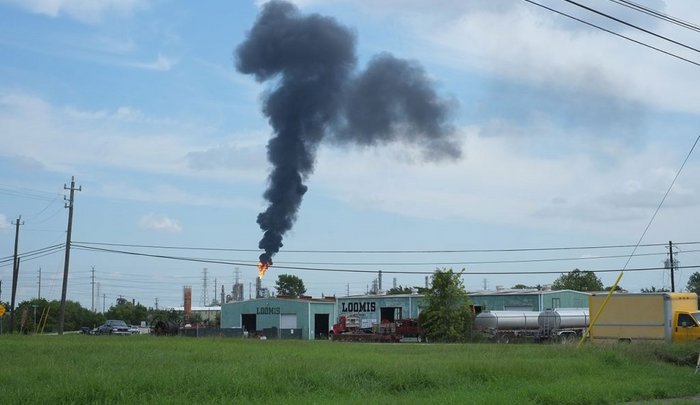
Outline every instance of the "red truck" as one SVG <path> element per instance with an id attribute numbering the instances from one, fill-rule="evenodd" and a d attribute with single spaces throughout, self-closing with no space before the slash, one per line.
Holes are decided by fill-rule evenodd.
<path id="1" fill-rule="evenodd" d="M 394 322 L 387 322 L 378 324 L 374 324 L 369 328 L 362 328 L 359 316 L 351 315 L 340 315 L 339 322 L 333 325 L 331 339 L 341 341 L 372 342 L 421 342 L 425 341 L 425 333 L 416 319 L 399 319 Z"/>

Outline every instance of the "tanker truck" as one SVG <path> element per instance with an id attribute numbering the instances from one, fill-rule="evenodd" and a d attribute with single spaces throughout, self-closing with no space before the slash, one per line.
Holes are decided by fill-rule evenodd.
<path id="1" fill-rule="evenodd" d="M 539 312 L 533 311 L 485 311 L 478 314 L 474 320 L 474 328 L 481 333 L 491 341 L 501 343 L 508 343 L 517 340 L 529 339 L 535 336 L 538 329 L 538 320 Z"/>
<path id="2" fill-rule="evenodd" d="M 549 309 L 541 312 L 533 311 L 484 311 L 476 316 L 474 325 L 476 329 L 491 341 L 501 343 L 509 343 L 515 341 L 532 341 L 536 342 L 549 341 L 567 342 L 581 336 L 588 325 L 590 320 L 588 309 Z"/>
<path id="3" fill-rule="evenodd" d="M 698 301 L 696 293 L 614 293 L 610 298 L 597 320 L 590 330 L 590 341 L 658 341 L 671 342 L 696 341 L 700 339 L 700 311 L 698 311 Z M 594 316 L 598 313 L 607 295 L 602 293 L 589 295 L 589 305 L 590 313 Z"/>

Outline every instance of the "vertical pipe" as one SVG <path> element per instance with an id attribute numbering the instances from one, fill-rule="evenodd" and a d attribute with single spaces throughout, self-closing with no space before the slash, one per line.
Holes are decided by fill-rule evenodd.
<path id="1" fill-rule="evenodd" d="M 597 313 L 591 321 L 589 327 L 585 330 L 583 335 L 578 345 L 577 344 L 577 349 L 579 349 L 585 341 L 591 330 L 601 314 L 608 302 L 616 288 L 619 282 L 623 275 L 622 270 L 615 282 L 612 286 L 610 290 Z M 590 312 L 590 305 L 589 310 Z"/>

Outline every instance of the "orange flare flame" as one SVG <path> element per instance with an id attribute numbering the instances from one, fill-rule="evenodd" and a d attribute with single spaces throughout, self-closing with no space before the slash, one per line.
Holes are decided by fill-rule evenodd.
<path id="1" fill-rule="evenodd" d="M 262 279 L 265 274 L 265 273 L 270 266 L 270 264 L 269 263 L 265 263 L 261 261 L 259 261 L 258 264 L 259 275 L 259 279 L 262 280 Z"/>

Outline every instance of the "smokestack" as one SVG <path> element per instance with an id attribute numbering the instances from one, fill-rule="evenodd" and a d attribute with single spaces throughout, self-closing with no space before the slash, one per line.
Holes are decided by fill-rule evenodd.
<path id="1" fill-rule="evenodd" d="M 191 286 L 185 286 L 183 289 L 183 294 L 184 320 L 189 321 L 191 317 L 192 309 L 192 291 Z"/>
<path id="2" fill-rule="evenodd" d="M 350 29 L 338 23 L 335 19 L 314 14 L 304 15 L 292 4 L 280 0 L 265 3 L 246 39 L 235 51 L 237 71 L 254 76 L 258 82 L 272 81 L 271 88 L 265 93 L 263 110 L 273 129 L 273 135 L 267 146 L 267 155 L 272 167 L 264 197 L 269 203 L 267 209 L 258 215 L 257 222 L 264 233 L 258 247 L 264 250 L 259 261 L 268 266 L 272 264 L 272 257 L 281 249 L 284 234 L 292 228 L 307 187 L 304 182 L 313 173 L 316 150 L 325 138 L 337 145 L 352 144 L 371 146 L 398 141 L 422 145 L 426 159 L 457 158 L 462 154 L 453 136 L 452 127 L 446 122 L 451 101 L 439 98 L 421 66 L 384 53 L 374 57 L 365 71 L 356 73 L 355 37 Z"/>

